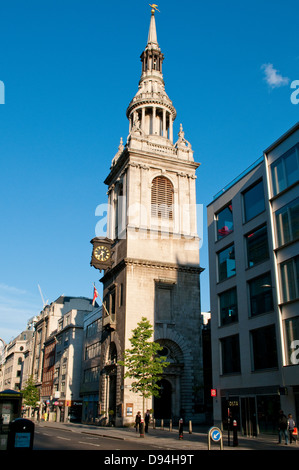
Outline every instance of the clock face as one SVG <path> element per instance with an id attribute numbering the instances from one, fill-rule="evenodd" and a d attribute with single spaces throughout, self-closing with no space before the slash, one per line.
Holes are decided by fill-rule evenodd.
<path id="1" fill-rule="evenodd" d="M 108 260 L 110 256 L 110 250 L 105 246 L 99 246 L 94 249 L 94 255 L 97 260 L 103 262 Z"/>

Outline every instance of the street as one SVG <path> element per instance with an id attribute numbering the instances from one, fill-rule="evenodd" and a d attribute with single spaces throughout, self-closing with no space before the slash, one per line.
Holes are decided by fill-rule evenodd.
<path id="1" fill-rule="evenodd" d="M 91 435 L 87 432 L 86 433 L 48 427 L 36 424 L 34 436 L 34 441 L 33 450 L 110 450 L 114 451 L 133 450 L 147 450 L 151 449 L 156 450 L 160 448 L 156 445 L 151 445 L 147 442 L 143 441 L 137 442 L 99 436 Z"/>
<path id="2" fill-rule="evenodd" d="M 179 439 L 178 429 L 173 429 L 173 431 L 150 428 L 148 433 L 143 438 L 131 428 L 100 427 L 89 425 L 70 423 L 46 422 L 42 421 L 35 424 L 35 428 L 33 450 L 94 450 L 119 452 L 132 450 L 137 451 L 146 451 L 156 453 L 168 452 L 172 453 L 180 452 L 185 455 L 202 451 L 208 450 L 208 434 L 206 429 L 197 430 L 190 434 L 185 429 L 183 439 Z M 232 443 L 232 435 L 229 444 L 227 434 L 223 433 L 223 446 L 224 450 L 234 451 L 249 450 L 274 450 L 285 451 L 290 450 L 299 451 L 299 446 L 295 443 L 287 446 L 283 443 L 278 446 L 276 435 L 261 435 L 255 438 L 238 435 L 238 443 L 236 447 Z M 220 447 L 219 443 L 211 442 L 211 450 L 219 451 Z"/>

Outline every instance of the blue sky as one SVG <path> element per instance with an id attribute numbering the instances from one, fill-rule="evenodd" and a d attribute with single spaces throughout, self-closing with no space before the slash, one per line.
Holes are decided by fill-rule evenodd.
<path id="1" fill-rule="evenodd" d="M 0 78 L 5 90 L 5 103 L 0 105 L 0 338 L 7 342 L 26 328 L 27 320 L 40 312 L 43 306 L 38 286 L 42 289 L 44 300 L 54 301 L 60 294 L 92 297 L 92 282 L 99 286 L 99 272 L 90 266 L 91 244 L 98 218 L 95 214 L 96 206 L 106 202 L 106 187 L 103 183 L 122 136 L 126 140 L 128 133 L 128 122 L 125 114 L 128 104 L 137 91 L 141 70 L 140 55 L 146 45 L 150 16 L 150 8 L 147 1 L 138 0 L 106 2 L 98 0 L 12 0 L 2 4 L 0 23 Z M 299 79 L 298 4 L 297 0 L 197 1 L 159 0 L 156 20 L 159 44 L 165 56 L 163 71 L 167 93 L 177 110 L 174 132 L 176 136 L 182 122 L 186 139 L 191 142 L 195 159 L 202 164 L 197 172 L 197 203 L 204 205 L 203 245 L 200 254 L 202 267 L 206 268 L 201 278 L 203 311 L 209 310 L 208 251 L 206 229 L 206 207 L 217 192 L 262 155 L 263 150 L 298 121 L 299 105 L 291 102 L 292 82 Z"/>

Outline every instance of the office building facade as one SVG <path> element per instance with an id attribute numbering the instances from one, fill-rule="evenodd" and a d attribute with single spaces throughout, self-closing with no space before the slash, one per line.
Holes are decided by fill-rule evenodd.
<path id="1" fill-rule="evenodd" d="M 299 189 L 299 128 L 297 124 L 266 150 L 263 156 L 215 197 L 208 207 L 208 223 L 212 342 L 213 386 L 217 391 L 214 403 L 214 422 L 226 426 L 229 417 L 235 419 L 241 432 L 247 435 L 255 435 L 260 432 L 271 432 L 277 429 L 277 415 L 281 407 L 286 414 L 290 413 L 299 420 L 299 334 L 298 283 L 299 227 L 298 205 Z"/>

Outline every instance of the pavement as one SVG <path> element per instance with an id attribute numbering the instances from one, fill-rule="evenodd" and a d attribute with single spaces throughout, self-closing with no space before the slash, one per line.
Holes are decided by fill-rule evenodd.
<path id="1" fill-rule="evenodd" d="M 202 426 L 193 428 L 190 434 L 188 429 L 184 429 L 183 438 L 180 439 L 178 428 L 173 428 L 171 431 L 167 428 L 162 429 L 149 427 L 149 431 L 142 436 L 132 427 L 106 427 L 77 423 L 67 423 L 44 421 L 39 421 L 37 425 L 43 427 L 48 427 L 99 436 L 127 441 L 136 442 L 136 450 L 138 450 L 138 442 L 143 444 L 148 441 L 149 446 L 153 446 L 160 450 L 169 451 L 177 451 L 181 452 L 209 450 L 208 441 L 209 427 Z M 278 445 L 278 436 L 274 434 L 260 434 L 256 437 L 250 437 L 238 435 L 238 444 L 234 446 L 232 433 L 230 433 L 230 443 L 228 439 L 227 431 L 223 431 L 222 438 L 223 450 L 235 451 L 248 450 L 299 450 L 299 442 L 286 445 L 283 443 Z M 210 439 L 210 450 L 221 450 L 219 442 L 215 442 Z"/>

